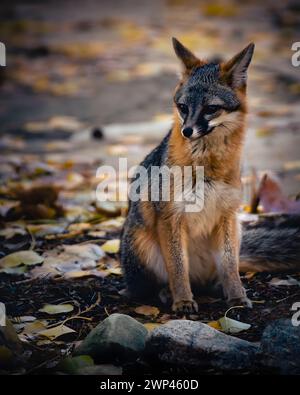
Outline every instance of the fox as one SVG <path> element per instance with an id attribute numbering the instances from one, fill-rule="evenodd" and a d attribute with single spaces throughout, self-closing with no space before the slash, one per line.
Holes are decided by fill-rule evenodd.
<path id="1" fill-rule="evenodd" d="M 271 220 L 254 227 L 248 226 L 242 231 L 237 215 L 241 202 L 241 169 L 247 109 L 247 72 L 253 56 L 255 46 L 252 42 L 228 61 L 210 62 L 199 58 L 176 39 L 172 38 L 174 50 L 181 63 L 182 73 L 173 97 L 173 126 L 157 147 L 140 163 L 150 175 L 151 167 L 174 166 L 181 168 L 189 165 L 194 171 L 199 165 L 204 168 L 204 201 L 202 209 L 190 212 L 185 210 L 187 201 L 178 202 L 174 199 L 153 201 L 145 199 L 129 200 L 128 214 L 121 234 L 120 258 L 129 297 L 142 300 L 148 297 L 160 295 L 166 287 L 171 294 L 172 310 L 176 313 L 194 313 L 199 310 L 193 294 L 200 292 L 219 292 L 229 305 L 241 305 L 251 308 L 252 304 L 242 284 L 240 272 L 260 271 L 300 270 L 299 249 L 300 240 L 299 221 L 294 221 L 291 227 L 281 220 L 275 227 Z M 135 180 L 142 176 L 136 174 Z M 161 190 L 163 181 L 158 185 Z M 174 188 L 174 179 L 170 189 Z"/>

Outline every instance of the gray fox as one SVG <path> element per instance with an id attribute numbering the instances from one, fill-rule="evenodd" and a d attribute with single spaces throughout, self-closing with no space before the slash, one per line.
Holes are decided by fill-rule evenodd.
<path id="1" fill-rule="evenodd" d="M 251 302 L 248 298 L 241 282 L 239 271 L 274 271 L 300 269 L 299 250 L 300 239 L 299 220 L 287 218 L 276 223 L 268 221 L 258 225 L 245 227 L 242 238 L 237 216 L 237 212 L 241 199 L 240 165 L 245 131 L 247 70 L 252 58 L 254 47 L 252 43 L 226 63 L 211 63 L 200 60 L 177 40 L 173 38 L 174 49 L 183 66 L 183 73 L 174 95 L 174 123 L 171 130 L 162 141 L 144 160 L 141 164 L 149 173 L 153 166 L 204 167 L 204 206 L 199 212 L 185 212 L 185 203 L 179 204 L 173 198 L 168 201 L 159 200 L 154 202 L 141 199 L 129 202 L 129 212 L 122 232 L 120 255 L 128 292 L 132 297 L 143 298 L 150 295 L 156 296 L 164 286 L 168 285 L 172 296 L 172 309 L 176 312 L 192 312 L 198 309 L 192 293 L 202 289 L 221 289 L 223 295 L 230 305 L 242 304 L 251 308 Z"/>

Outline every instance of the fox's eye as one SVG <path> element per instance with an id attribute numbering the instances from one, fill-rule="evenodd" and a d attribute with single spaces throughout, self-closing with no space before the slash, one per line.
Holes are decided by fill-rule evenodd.
<path id="1" fill-rule="evenodd" d="M 209 105 L 205 107 L 205 113 L 209 115 L 215 114 L 217 112 L 221 109 L 221 106 L 217 105 Z"/>
<path id="2" fill-rule="evenodd" d="M 188 113 L 188 106 L 182 103 L 177 103 L 177 106 L 179 110 L 182 114 L 187 115 Z"/>

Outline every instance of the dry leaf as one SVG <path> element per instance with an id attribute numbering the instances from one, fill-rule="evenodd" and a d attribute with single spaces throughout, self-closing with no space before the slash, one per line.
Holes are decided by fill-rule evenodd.
<path id="1" fill-rule="evenodd" d="M 141 306 L 140 306 L 134 309 L 134 311 L 138 314 L 146 316 L 152 316 L 156 317 L 160 312 L 160 311 L 157 307 L 145 305 Z"/>
<path id="2" fill-rule="evenodd" d="M 106 269 L 105 268 L 105 272 L 107 272 L 109 274 L 117 275 L 121 275 L 123 274 L 122 271 L 121 267 L 114 267 Z"/>
<path id="3" fill-rule="evenodd" d="M 109 240 L 106 242 L 101 246 L 102 250 L 108 253 L 117 253 L 119 252 L 120 244 L 120 240 L 118 239 L 111 239 L 113 240 Z"/>
<path id="4" fill-rule="evenodd" d="M 66 313 L 70 312 L 74 310 L 74 306 L 73 306 L 70 304 L 64 304 L 56 305 L 50 304 L 46 304 L 42 307 L 44 308 L 39 309 L 38 311 L 46 313 L 50 315 L 60 314 L 62 313 Z"/>
<path id="5" fill-rule="evenodd" d="M 269 283 L 269 285 L 274 286 L 294 286 L 296 285 L 300 286 L 300 281 L 297 280 L 289 276 L 286 276 L 289 278 L 285 279 L 282 279 L 274 277 Z"/>
<path id="6" fill-rule="evenodd" d="M 30 233 L 37 237 L 44 237 L 50 235 L 56 234 L 60 234 L 64 232 L 66 227 L 65 225 L 53 224 L 29 224 L 27 227 Z"/>
<path id="7" fill-rule="evenodd" d="M 49 338 L 51 340 L 53 340 L 63 335 L 76 332 L 74 330 L 64 325 L 58 325 L 58 326 L 48 329 L 40 331 L 39 334 L 41 336 Z"/>
<path id="8" fill-rule="evenodd" d="M 0 259 L 0 267 L 3 268 L 13 268 L 22 265 L 22 264 L 30 266 L 42 263 L 44 260 L 44 258 L 35 252 L 31 250 L 25 250 L 21 251 L 15 252 L 4 257 Z"/>
<path id="9" fill-rule="evenodd" d="M 162 325 L 161 323 L 145 323 L 144 325 L 148 331 L 151 331 L 158 327 Z"/>
<path id="10" fill-rule="evenodd" d="M 34 335 L 40 332 L 41 331 L 46 329 L 48 322 L 45 320 L 36 320 L 36 321 L 29 323 L 25 326 L 22 332 L 22 335 Z"/>
<path id="11" fill-rule="evenodd" d="M 226 332 L 227 333 L 238 333 L 245 330 L 248 330 L 251 326 L 252 325 L 248 324 L 223 316 L 225 317 L 220 318 L 218 321 L 221 327 L 222 331 Z"/>
<path id="12" fill-rule="evenodd" d="M 207 323 L 207 325 L 213 328 L 218 330 L 222 330 L 222 328 L 220 323 L 217 319 L 216 321 L 212 321 Z"/>
<path id="13" fill-rule="evenodd" d="M 5 239 L 9 239 L 17 235 L 26 235 L 27 233 L 25 229 L 21 227 L 15 227 L 11 226 L 13 227 L 8 227 L 0 230 L 0 235 L 1 237 L 5 237 Z"/>
<path id="14" fill-rule="evenodd" d="M 253 278 L 257 273 L 258 272 L 246 272 L 244 276 L 244 278 L 248 279 L 249 280 Z"/>
<path id="15" fill-rule="evenodd" d="M 104 278 L 109 275 L 109 273 L 103 270 L 99 270 L 96 269 L 92 270 L 82 270 L 70 271 L 64 274 L 64 278 L 67 279 L 80 278 L 92 276 L 97 277 Z"/>

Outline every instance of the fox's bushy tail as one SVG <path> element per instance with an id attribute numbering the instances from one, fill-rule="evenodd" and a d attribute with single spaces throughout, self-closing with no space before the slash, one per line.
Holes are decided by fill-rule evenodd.
<path id="1" fill-rule="evenodd" d="M 240 257 L 240 272 L 281 272 L 292 271 L 290 272 L 300 271 L 300 215 L 274 215 L 263 217 L 257 222 L 244 225 Z"/>

